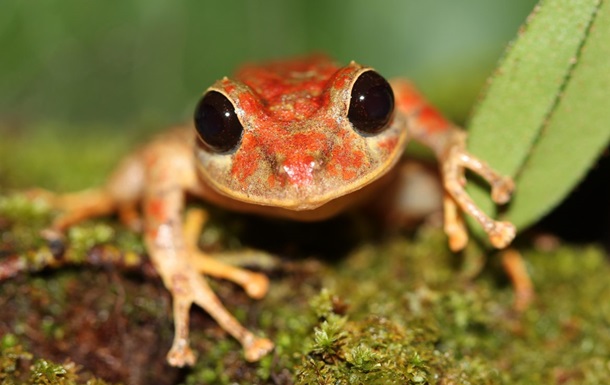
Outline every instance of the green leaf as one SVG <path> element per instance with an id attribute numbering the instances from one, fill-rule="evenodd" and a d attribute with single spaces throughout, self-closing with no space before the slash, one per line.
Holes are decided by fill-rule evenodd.
<path id="1" fill-rule="evenodd" d="M 540 2 L 521 30 L 517 39 L 508 49 L 472 119 L 470 127 L 469 150 L 502 173 L 514 176 L 517 188 L 513 200 L 502 215 L 503 219 L 511 221 L 520 229 L 528 226 L 555 207 L 583 177 L 610 139 L 610 44 L 610 6 L 607 1 L 593 0 L 547 0 Z M 482 188 L 474 186 L 468 190 L 486 211 L 493 211 L 493 206 Z"/>

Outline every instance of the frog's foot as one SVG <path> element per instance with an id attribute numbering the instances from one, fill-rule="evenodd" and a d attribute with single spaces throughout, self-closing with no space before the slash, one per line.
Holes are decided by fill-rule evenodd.
<path id="1" fill-rule="evenodd" d="M 188 340 L 182 340 L 182 339 L 178 341 L 174 340 L 171 348 L 166 357 L 167 362 L 172 366 L 177 367 L 191 366 L 195 364 L 196 356 L 188 344 Z"/>
<path id="2" fill-rule="evenodd" d="M 192 267 L 202 274 L 229 280 L 241 286 L 251 298 L 260 299 L 266 295 L 269 287 L 269 279 L 264 275 L 259 273 L 253 272 L 228 264 L 222 262 L 200 251 L 197 247 L 197 240 L 203 226 L 207 218 L 207 213 L 201 209 L 191 209 L 187 211 L 183 229 L 185 241 L 189 249 L 190 263 Z"/>
<path id="3" fill-rule="evenodd" d="M 459 223 L 461 219 L 456 219 L 458 216 L 453 206 L 458 205 L 462 211 L 472 216 L 483 228 L 493 246 L 497 248 L 504 248 L 514 239 L 516 232 L 514 225 L 508 222 L 495 221 L 490 218 L 478 207 L 464 190 L 465 181 L 464 170 L 469 169 L 484 178 L 492 187 L 491 196 L 494 202 L 502 204 L 508 201 L 514 188 L 514 184 L 511 178 L 501 176 L 486 164 L 470 154 L 465 150 L 463 145 L 460 143 L 452 146 L 447 153 L 442 169 L 444 186 L 449 195 L 451 201 L 445 200 L 445 217 L 449 219 L 445 229 L 449 236 L 451 248 L 455 250 L 463 249 L 467 242 L 467 236 L 463 224 Z"/>
<path id="4" fill-rule="evenodd" d="M 183 239 L 186 253 L 184 259 L 177 259 L 172 262 L 165 258 L 158 258 L 159 263 L 158 270 L 161 274 L 166 285 L 170 289 L 173 299 L 173 313 L 175 325 L 175 335 L 173 343 L 167 357 L 168 362 L 173 366 L 193 365 L 195 357 L 189 346 L 189 310 L 192 304 L 196 304 L 214 318 L 221 328 L 230 334 L 241 343 L 247 361 L 257 361 L 273 349 L 273 344 L 269 339 L 256 337 L 253 333 L 246 329 L 228 312 L 202 275 L 204 273 L 229 279 L 242 285 L 251 296 L 259 298 L 266 293 L 268 286 L 268 279 L 260 274 L 250 272 L 231 266 L 225 265 L 197 250 L 197 238 L 201 228 L 206 219 L 206 212 L 202 210 L 188 210 L 182 230 Z"/>
<path id="5" fill-rule="evenodd" d="M 249 335 L 245 337 L 241 344 L 244 346 L 244 353 L 246 360 L 250 362 L 254 362 L 258 361 L 267 354 L 274 348 L 274 344 L 269 340 L 265 338 L 260 338 L 256 337 L 250 333 Z"/>
<path id="6" fill-rule="evenodd" d="M 164 276 L 164 280 L 171 291 L 173 298 L 173 313 L 175 325 L 175 337 L 171 348 L 167 356 L 168 364 L 180 367 L 187 365 L 193 365 L 195 361 L 195 356 L 189 346 L 189 309 L 193 303 L 198 305 L 214 318 L 221 328 L 230 334 L 242 344 L 246 361 L 258 361 L 275 347 L 269 339 L 256 337 L 253 333 L 243 327 L 226 309 L 211 289 L 205 279 L 199 273 L 188 266 L 182 266 L 183 273 L 179 270 L 169 275 Z"/>

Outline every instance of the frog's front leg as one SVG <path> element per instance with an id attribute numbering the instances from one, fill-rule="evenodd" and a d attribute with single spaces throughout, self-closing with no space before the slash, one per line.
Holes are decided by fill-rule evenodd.
<path id="1" fill-rule="evenodd" d="M 464 248 L 467 242 L 467 235 L 460 217 L 456 215 L 454 220 L 448 217 L 447 213 L 456 212 L 455 206 L 456 204 L 465 212 L 471 215 L 483 228 L 487 234 L 492 245 L 497 248 L 504 248 L 512 241 L 516 234 L 516 229 L 511 223 L 502 221 L 495 221 L 490 218 L 477 206 L 464 189 L 465 182 L 464 177 L 465 169 L 469 169 L 481 176 L 489 183 L 492 189 L 491 194 L 492 199 L 495 203 L 504 204 L 509 200 L 514 186 L 512 179 L 499 175 L 485 163 L 468 153 L 465 148 L 465 134 L 461 131 L 455 131 L 453 141 L 448 144 L 446 151 L 440 157 L 444 186 L 448 196 L 444 199 L 445 214 L 445 229 L 450 234 L 454 234 L 454 238 L 450 244 L 453 250 L 460 250 Z M 447 229 L 450 225 L 457 228 Z"/>
<path id="2" fill-rule="evenodd" d="M 406 116 L 409 131 L 415 140 L 422 142 L 433 150 L 441 163 L 441 169 L 443 184 L 446 194 L 444 201 L 445 223 L 445 230 L 449 238 L 450 247 L 454 250 L 459 250 L 465 247 L 468 237 L 465 227 L 457 209 L 456 205 L 464 212 L 472 216 L 483 228 L 494 247 L 501 248 L 506 247 L 516 235 L 516 229 L 511 223 L 493 220 L 478 207 L 464 190 L 465 181 L 464 170 L 469 169 L 483 177 L 491 186 L 492 190 L 491 195 L 494 202 L 501 204 L 506 203 L 510 198 L 514 185 L 511 178 L 500 175 L 483 162 L 467 152 L 465 145 L 466 133 L 449 122 L 424 99 L 409 82 L 401 80 L 396 80 L 391 83 L 396 99 L 397 109 Z"/>
<path id="3" fill-rule="evenodd" d="M 145 155 L 145 162 L 147 166 L 147 181 L 144 199 L 145 242 L 153 263 L 173 297 L 173 311 L 175 326 L 175 334 L 173 343 L 167 358 L 169 363 L 175 367 L 194 364 L 195 357 L 189 346 L 189 311 L 193 302 L 201 307 L 217 321 L 221 327 L 238 340 L 244 346 L 246 360 L 254 361 L 259 359 L 273 348 L 272 342 L 263 338 L 258 338 L 245 328 L 225 309 L 204 278 L 193 264 L 192 249 L 185 235 L 181 215 L 184 208 L 184 191 L 195 189 L 197 180 L 191 158 L 180 149 L 165 145 L 151 148 Z"/>
<path id="4" fill-rule="evenodd" d="M 197 242 L 202 229 L 208 219 L 207 212 L 201 209 L 191 209 L 187 211 L 184 223 L 184 228 L 185 240 L 188 246 L 191 259 L 191 265 L 202 274 L 209 275 L 218 278 L 229 280 L 241 286 L 251 298 L 260 299 L 266 295 L 269 287 L 269 281 L 266 275 L 239 268 L 235 266 L 224 263 L 210 256 L 198 249 Z"/>

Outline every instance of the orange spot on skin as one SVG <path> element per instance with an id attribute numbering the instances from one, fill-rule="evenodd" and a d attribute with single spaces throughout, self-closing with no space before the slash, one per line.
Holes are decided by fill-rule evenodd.
<path id="1" fill-rule="evenodd" d="M 146 169 L 149 170 L 154 169 L 157 162 L 157 158 L 147 153 L 144 157 L 144 161 Z"/>
<path id="2" fill-rule="evenodd" d="M 161 223 L 165 222 L 167 218 L 167 214 L 165 210 L 165 205 L 163 200 L 159 198 L 153 198 L 152 200 L 148 201 L 145 207 L 145 211 L 148 216 L 153 218 L 156 221 Z"/>
<path id="3" fill-rule="evenodd" d="M 274 174 L 270 174 L 267 179 L 267 183 L 270 188 L 274 188 L 276 183 L 276 178 Z"/>
<path id="4" fill-rule="evenodd" d="M 437 132 L 442 131 L 447 129 L 451 126 L 444 117 L 434 108 L 428 105 L 422 107 L 418 114 L 417 119 L 419 124 L 426 128 L 426 131 L 431 132 Z"/>
<path id="5" fill-rule="evenodd" d="M 157 237 L 158 233 L 158 227 L 150 227 L 146 229 L 146 234 L 148 238 L 154 239 Z"/>
<path id="6" fill-rule="evenodd" d="M 342 173 L 342 178 L 345 180 L 350 180 L 356 177 L 357 173 L 353 170 L 347 169 L 349 170 L 345 170 L 345 168 Z"/>
<path id="7" fill-rule="evenodd" d="M 353 149 L 349 140 L 347 143 L 342 146 L 338 146 L 333 149 L 330 160 L 333 164 L 340 167 L 342 178 L 347 181 L 356 178 L 365 162 L 365 154 L 360 150 Z"/>
<path id="8" fill-rule="evenodd" d="M 357 150 L 352 152 L 352 166 L 356 168 L 361 168 L 363 163 L 363 162 L 365 156 L 363 152 L 359 150 Z"/>
<path id="9" fill-rule="evenodd" d="M 306 99 L 299 99 L 293 104 L 294 108 L 294 115 L 299 118 L 302 119 L 310 116 L 320 109 L 320 104 L 317 99 L 314 103 L 310 100 Z"/>
<path id="10" fill-rule="evenodd" d="M 395 95 L 397 108 L 406 115 L 414 115 L 417 120 L 417 124 L 425 128 L 425 130 L 432 133 L 445 130 L 451 126 L 447 121 L 436 109 L 429 105 L 425 98 L 418 92 L 412 84 L 406 81 L 399 81 L 392 84 Z"/>
<path id="11" fill-rule="evenodd" d="M 248 177 L 254 174 L 260 163 L 260 154 L 254 141 L 251 137 L 244 136 L 243 140 L 242 147 L 235 157 L 233 165 L 231 169 L 231 174 L 241 182 L 244 183 Z"/>
<path id="12" fill-rule="evenodd" d="M 255 99 L 253 95 L 247 92 L 243 92 L 239 94 L 240 107 L 245 111 L 246 115 L 259 114 L 261 107 L 260 103 Z"/>
<path id="13" fill-rule="evenodd" d="M 423 105 L 427 104 L 426 100 L 422 96 L 415 88 L 411 83 L 405 81 L 401 81 L 393 84 L 393 89 L 395 96 L 397 106 L 404 114 L 409 115 L 418 109 Z"/>
<path id="14" fill-rule="evenodd" d="M 335 88 L 344 89 L 347 85 L 348 81 L 352 78 L 350 76 L 351 70 L 348 68 L 344 68 L 343 71 L 336 75 L 336 80 L 335 78 L 334 84 Z"/>
<path id="15" fill-rule="evenodd" d="M 235 85 L 231 83 L 227 80 L 223 81 L 223 84 L 225 92 L 230 93 L 232 93 L 234 90 L 235 89 Z"/>
<path id="16" fill-rule="evenodd" d="M 332 176 L 336 176 L 337 174 L 337 169 L 334 164 L 331 163 L 327 165 L 325 169 L 328 175 Z"/>
<path id="17" fill-rule="evenodd" d="M 327 136 L 322 133 L 316 132 L 310 133 L 299 133 L 292 135 L 290 142 L 291 145 L 288 147 L 288 151 L 286 151 L 285 143 L 280 144 L 284 150 L 287 154 L 294 153 L 294 151 L 302 152 L 305 150 L 311 152 L 322 150 L 327 140 Z"/>
<path id="18" fill-rule="evenodd" d="M 398 143 L 398 138 L 396 137 L 391 137 L 387 139 L 380 142 L 379 143 L 379 147 L 385 151 L 387 153 L 389 153 L 393 151 L 396 147 Z"/>

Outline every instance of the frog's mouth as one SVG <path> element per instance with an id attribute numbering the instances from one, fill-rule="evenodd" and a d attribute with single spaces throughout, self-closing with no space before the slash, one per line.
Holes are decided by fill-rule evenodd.
<path id="1" fill-rule="evenodd" d="M 205 198 L 222 207 L 235 211 L 290 219 L 300 221 L 315 221 L 329 218 L 343 211 L 346 207 L 351 207 L 363 201 L 378 189 L 374 188 L 374 184 L 386 174 L 398 160 L 401 156 L 397 156 L 390 160 L 382 167 L 377 168 L 375 173 L 368 174 L 366 179 L 359 179 L 339 189 L 329 191 L 322 187 L 308 188 L 279 189 L 277 188 L 269 189 L 263 194 L 254 194 L 230 189 L 207 178 L 202 177 L 211 188 L 208 193 L 204 193 Z"/>

